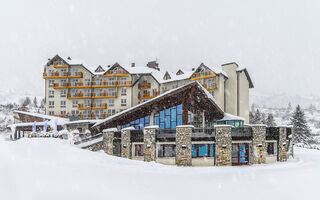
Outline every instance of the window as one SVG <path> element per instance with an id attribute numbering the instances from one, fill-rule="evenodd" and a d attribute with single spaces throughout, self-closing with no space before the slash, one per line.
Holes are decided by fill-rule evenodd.
<path id="1" fill-rule="evenodd" d="M 108 96 L 115 96 L 115 89 L 112 88 L 108 90 Z"/>
<path id="2" fill-rule="evenodd" d="M 65 108 L 66 106 L 66 101 L 61 101 L 61 108 Z"/>
<path id="3" fill-rule="evenodd" d="M 175 157 L 176 155 L 176 145 L 174 144 L 161 144 L 159 147 L 158 153 L 158 157 Z"/>
<path id="4" fill-rule="evenodd" d="M 214 157 L 214 144 L 192 144 L 192 156 L 193 158 L 202 157 Z"/>
<path id="5" fill-rule="evenodd" d="M 245 143 L 239 143 L 237 144 L 232 144 L 232 165 L 244 165 L 249 163 L 249 145 Z"/>
<path id="6" fill-rule="evenodd" d="M 49 98 L 54 98 L 54 92 L 55 91 L 51 90 L 49 92 Z"/>
<path id="7" fill-rule="evenodd" d="M 72 112 L 72 116 L 78 116 L 79 115 L 79 111 L 77 110 L 73 110 Z"/>
<path id="8" fill-rule="evenodd" d="M 54 115 L 54 111 L 49 111 L 49 115 Z"/>
<path id="9" fill-rule="evenodd" d="M 73 106 L 71 107 L 76 108 L 78 107 L 78 100 L 73 100 Z"/>
<path id="10" fill-rule="evenodd" d="M 66 97 L 66 90 L 61 90 L 61 94 L 60 92 L 61 97 Z"/>
<path id="11" fill-rule="evenodd" d="M 61 111 L 61 113 L 60 111 L 61 115 L 66 115 L 66 111 Z"/>
<path id="12" fill-rule="evenodd" d="M 274 155 L 274 142 L 266 142 L 266 147 L 265 145 L 267 155 Z"/>
<path id="13" fill-rule="evenodd" d="M 126 96 L 127 90 L 126 88 L 122 88 L 121 92 L 121 96 Z"/>
<path id="14" fill-rule="evenodd" d="M 144 154 L 144 145 L 142 144 L 135 144 L 135 151 L 134 156 L 143 156 Z"/>
<path id="15" fill-rule="evenodd" d="M 212 89 L 209 93 L 214 97 L 214 91 Z"/>
<path id="16" fill-rule="evenodd" d="M 121 99 L 121 106 L 127 106 L 126 99 Z"/>
<path id="17" fill-rule="evenodd" d="M 109 99 L 109 105 L 107 106 L 112 107 L 114 106 L 114 99 Z"/>
<path id="18" fill-rule="evenodd" d="M 108 109 L 108 116 L 114 115 L 115 113 L 115 109 Z"/>
<path id="19" fill-rule="evenodd" d="M 150 126 L 150 118 L 149 116 L 145 116 L 145 117 L 138 119 L 134 120 L 136 121 L 131 121 L 129 125 L 129 123 L 125 125 L 122 126 L 122 128 L 132 126 L 130 127 L 134 127 L 136 129 L 143 129 L 145 127 Z"/>
<path id="20" fill-rule="evenodd" d="M 176 127 L 177 126 L 182 125 L 182 104 L 179 104 L 179 105 L 163 110 L 157 113 L 155 113 L 154 118 L 154 123 L 160 127 L 160 129 L 175 129 Z"/>
<path id="21" fill-rule="evenodd" d="M 53 87 L 54 83 L 54 80 L 49 80 L 49 87 Z"/>
<path id="22" fill-rule="evenodd" d="M 54 108 L 54 101 L 49 101 L 49 108 Z"/>

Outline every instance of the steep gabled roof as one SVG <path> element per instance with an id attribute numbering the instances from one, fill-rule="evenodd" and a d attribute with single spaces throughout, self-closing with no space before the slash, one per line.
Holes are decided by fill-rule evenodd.
<path id="1" fill-rule="evenodd" d="M 95 71 L 96 72 L 105 72 L 105 70 L 103 69 L 101 65 L 99 65 Z"/>
<path id="2" fill-rule="evenodd" d="M 166 106 L 173 106 L 169 104 L 174 102 L 172 102 L 173 99 L 178 102 L 184 101 L 186 99 L 176 98 L 180 95 L 186 92 L 190 95 L 189 91 L 197 92 L 197 95 L 192 95 L 192 97 L 196 101 L 202 106 L 207 109 L 208 113 L 212 114 L 216 113 L 219 117 L 219 119 L 223 118 L 223 114 L 224 112 L 220 106 L 216 102 L 213 96 L 197 81 L 194 81 L 187 84 L 171 90 L 160 95 L 143 103 L 137 105 L 127 109 L 112 116 L 108 117 L 100 122 L 96 123 L 92 128 L 96 128 L 104 124 L 109 123 L 107 124 L 114 123 L 122 123 L 119 121 L 129 118 L 133 116 L 139 117 L 143 117 L 144 113 L 143 111 L 151 112 L 155 112 L 162 108 L 160 104 L 166 102 Z"/>
<path id="3" fill-rule="evenodd" d="M 116 63 L 106 70 L 108 71 L 104 72 L 107 73 L 109 71 L 110 71 L 116 67 L 119 67 L 125 71 L 129 74 L 131 74 L 126 68 L 121 66 L 120 64 L 116 62 Z"/>

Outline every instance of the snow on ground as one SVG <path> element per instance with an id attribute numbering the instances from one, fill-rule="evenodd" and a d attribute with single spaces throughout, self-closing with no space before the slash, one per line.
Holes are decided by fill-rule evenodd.
<path id="1" fill-rule="evenodd" d="M 15 142 L 6 140 L 0 135 L 0 193 L 1 199 L 29 199 L 38 200 L 87 199 L 146 199 L 151 200 L 162 199 L 213 199 L 217 198 L 224 199 L 260 199 L 264 200 L 277 199 L 319 199 L 318 192 L 320 176 L 320 151 L 296 148 L 296 158 L 286 163 L 282 163 L 236 167 L 180 167 L 134 161 L 106 155 L 102 152 L 92 152 L 75 147 L 60 139 L 44 138 L 21 139 Z"/>

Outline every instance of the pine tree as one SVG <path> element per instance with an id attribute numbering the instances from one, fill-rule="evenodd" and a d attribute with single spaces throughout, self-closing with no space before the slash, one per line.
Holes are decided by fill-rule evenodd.
<path id="1" fill-rule="evenodd" d="M 261 124 L 262 122 L 262 117 L 260 112 L 259 109 L 257 109 L 255 115 L 254 120 L 254 124 Z"/>
<path id="2" fill-rule="evenodd" d="M 45 99 L 42 99 L 40 104 L 40 108 L 43 109 L 45 108 Z"/>
<path id="3" fill-rule="evenodd" d="M 25 107 L 31 104 L 31 101 L 29 97 L 26 97 L 22 104 L 22 107 Z"/>
<path id="4" fill-rule="evenodd" d="M 33 102 L 34 107 L 37 108 L 38 106 L 38 102 L 36 97 L 34 97 Z"/>
<path id="5" fill-rule="evenodd" d="M 300 105 L 298 105 L 291 118 L 291 125 L 293 125 L 293 130 L 294 134 L 293 137 L 293 141 L 299 143 L 309 144 L 312 140 L 311 130 L 310 129 L 305 118 L 305 116 L 304 112 L 301 108 Z"/>
<path id="6" fill-rule="evenodd" d="M 261 124 L 266 124 L 267 122 L 265 113 L 262 113 L 261 116 Z"/>
<path id="7" fill-rule="evenodd" d="M 253 112 L 251 110 L 249 113 L 249 122 L 250 124 L 254 124 L 254 121 L 255 117 Z"/>
<path id="8" fill-rule="evenodd" d="M 269 127 L 275 127 L 276 125 L 274 118 L 272 114 L 273 113 L 269 113 L 266 120 L 266 125 Z"/>

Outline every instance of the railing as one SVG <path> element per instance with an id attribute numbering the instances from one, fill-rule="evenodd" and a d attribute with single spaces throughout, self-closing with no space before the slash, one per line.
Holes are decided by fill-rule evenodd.
<path id="1" fill-rule="evenodd" d="M 138 99 L 142 99 L 153 98 L 157 96 L 159 96 L 159 91 L 151 93 L 153 94 L 151 95 L 150 96 L 150 91 L 146 92 L 148 93 L 144 93 L 141 95 L 140 91 L 138 94 Z"/>
<path id="2" fill-rule="evenodd" d="M 43 74 L 43 78 L 81 78 L 83 77 L 83 73 L 81 72 L 73 72 L 75 73 L 67 72 L 61 72 L 57 71 L 55 72 L 48 73 L 44 72 Z"/>
<path id="3" fill-rule="evenodd" d="M 68 88 L 70 85 L 70 83 L 68 83 L 64 82 L 66 83 L 55 83 L 53 84 L 53 88 L 57 89 L 60 88 Z"/>
<path id="4" fill-rule="evenodd" d="M 231 132 L 232 137 L 252 137 L 252 128 L 250 127 L 236 127 L 238 128 L 233 128 L 231 129 L 232 133 Z"/>
<path id="5" fill-rule="evenodd" d="M 213 136 L 215 135 L 215 131 L 214 128 L 193 128 L 193 132 L 195 136 L 198 135 L 204 134 L 208 136 Z"/>
<path id="6" fill-rule="evenodd" d="M 208 78 L 216 76 L 213 72 L 209 71 L 205 72 L 197 73 L 194 73 L 190 79 L 191 80 L 195 80 L 199 79 Z"/>
<path id="7" fill-rule="evenodd" d="M 123 70 L 111 70 L 113 71 L 109 71 L 103 76 L 129 76 L 128 72 L 127 72 Z"/>
<path id="8" fill-rule="evenodd" d="M 138 84 L 138 88 L 139 90 L 142 89 L 147 89 L 151 88 L 151 83 L 147 82 L 143 82 L 143 83 Z"/>
<path id="9" fill-rule="evenodd" d="M 208 85 L 205 83 L 203 84 L 202 84 L 204 88 L 208 89 L 206 90 L 216 89 L 216 83 L 211 83 L 213 84 Z"/>
<path id="10" fill-rule="evenodd" d="M 76 145 L 90 141 L 94 140 L 103 136 L 103 134 L 101 133 L 98 134 L 93 136 L 89 138 L 83 139 L 80 141 L 73 143 Z"/>
<path id="11" fill-rule="evenodd" d="M 124 86 L 132 86 L 132 81 L 119 81 L 117 86 L 119 87 Z"/>
<path id="12" fill-rule="evenodd" d="M 103 93 L 99 93 L 97 94 L 93 93 L 92 98 L 114 98 L 118 95 L 117 94 L 116 92 L 101 92 Z"/>

